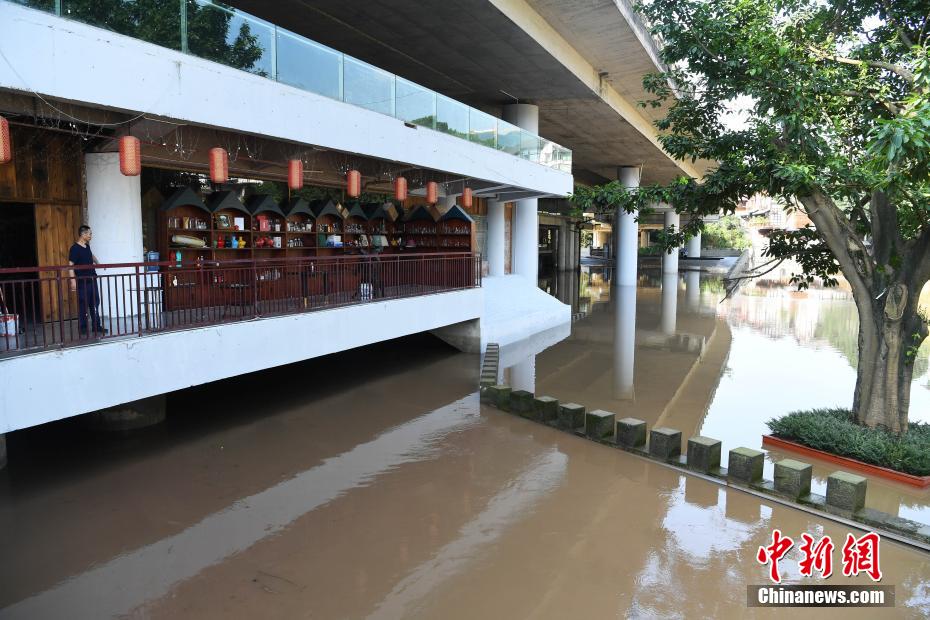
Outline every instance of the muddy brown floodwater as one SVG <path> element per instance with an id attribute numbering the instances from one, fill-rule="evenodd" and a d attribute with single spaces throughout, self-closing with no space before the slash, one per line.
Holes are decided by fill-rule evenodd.
<path id="1" fill-rule="evenodd" d="M 90 434 L 77 419 L 9 435 L 10 466 L 0 480 L 0 618 L 708 618 L 782 617 L 785 610 L 746 608 L 747 584 L 767 584 L 767 568 L 755 562 L 757 548 L 770 542 L 773 527 L 797 538 L 803 532 L 845 539 L 848 527 L 737 491 L 478 405 L 478 357 L 458 353 L 429 336 L 418 336 L 172 394 L 167 422 L 161 429 L 121 438 Z M 536 378 L 546 389 L 560 387 L 594 405 L 628 393 L 626 375 L 609 370 L 588 383 L 603 387 L 584 391 L 582 365 L 614 356 L 613 340 L 603 343 L 581 320 L 571 339 L 557 345 L 577 349 L 575 358 L 542 352 L 536 358 Z M 793 617 L 924 617 L 930 613 L 930 555 L 888 540 L 881 545 L 882 584 L 895 586 L 897 607 L 885 610 L 790 610 Z M 660 363 L 640 354 L 633 385 L 647 415 L 685 421 L 687 408 L 713 398 L 681 391 L 673 408 L 644 388 L 642 373 L 689 374 L 690 340 L 681 339 L 669 353 L 682 359 Z M 679 320 L 675 329 L 705 333 L 720 321 L 710 312 Z M 780 567 L 788 583 L 821 581 L 799 577 L 794 550 Z M 838 570 L 828 581 L 839 585 L 871 583 L 868 577 L 845 578 Z M 643 319 L 642 328 L 664 334 L 662 322 Z M 648 332 L 647 349 L 661 353 L 661 339 Z"/>

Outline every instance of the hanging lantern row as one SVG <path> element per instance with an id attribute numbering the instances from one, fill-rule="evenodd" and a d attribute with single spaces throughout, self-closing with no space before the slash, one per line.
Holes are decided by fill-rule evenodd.
<path id="1" fill-rule="evenodd" d="M 4 164 L 10 162 L 12 158 L 11 136 L 10 135 L 9 123 L 7 119 L 0 117 L 0 164 Z"/>
<path id="2" fill-rule="evenodd" d="M 228 154 L 225 149 L 218 147 L 210 148 L 209 155 L 209 164 L 211 181 L 216 184 L 221 184 L 227 182 L 228 178 Z"/>
<path id="3" fill-rule="evenodd" d="M 292 159 L 288 161 L 288 186 L 290 190 L 300 190 L 303 186 L 304 181 L 303 166 L 302 160 L 298 159 Z"/>
<path id="4" fill-rule="evenodd" d="M 428 181 L 426 188 L 426 197 L 427 203 L 431 205 L 435 205 L 438 201 L 438 184 L 434 181 Z"/>
<path id="5" fill-rule="evenodd" d="M 126 176 L 137 176 L 141 174 L 141 143 L 139 139 L 133 136 L 124 136 L 119 139 L 119 160 L 120 172 Z"/>
<path id="6" fill-rule="evenodd" d="M 473 193 L 471 188 L 466 187 L 463 191 L 462 198 L 462 204 L 464 208 L 469 209 L 473 206 Z"/>
<path id="7" fill-rule="evenodd" d="M 407 179 L 401 176 L 394 179 L 394 196 L 396 200 L 402 202 L 407 199 L 408 190 Z"/>
<path id="8" fill-rule="evenodd" d="M 347 187 L 346 192 L 349 197 L 356 198 L 361 195 L 361 173 L 357 170 L 350 170 L 346 173 Z"/>

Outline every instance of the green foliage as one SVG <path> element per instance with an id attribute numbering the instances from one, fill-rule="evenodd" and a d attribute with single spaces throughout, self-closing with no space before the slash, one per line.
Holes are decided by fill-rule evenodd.
<path id="1" fill-rule="evenodd" d="M 702 236 L 702 245 L 707 248 L 714 249 L 732 249 L 745 250 L 751 246 L 751 241 L 746 231 L 742 226 L 738 216 L 724 216 L 717 221 L 705 224 Z"/>
<path id="2" fill-rule="evenodd" d="M 930 424 L 910 423 L 907 433 L 898 436 L 885 430 L 870 428 L 856 424 L 854 413 L 844 409 L 815 409 L 815 410 L 792 412 L 785 416 L 768 421 L 767 424 L 773 435 L 816 449 L 914 475 L 930 475 Z"/>

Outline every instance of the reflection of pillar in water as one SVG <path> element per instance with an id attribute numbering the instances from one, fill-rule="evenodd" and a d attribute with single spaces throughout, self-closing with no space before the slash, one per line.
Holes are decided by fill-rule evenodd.
<path id="1" fill-rule="evenodd" d="M 686 307 L 689 312 L 697 312 L 700 308 L 700 272 L 696 271 L 689 271 L 685 273 L 686 293 Z"/>
<path id="2" fill-rule="evenodd" d="M 672 274 L 663 274 L 662 281 L 661 329 L 662 332 L 667 335 L 673 335 L 676 330 L 677 309 L 678 277 L 677 272 Z"/>
<path id="3" fill-rule="evenodd" d="M 514 365 L 511 369 L 512 390 L 524 390 L 535 394 L 535 370 L 536 356 L 534 355 Z"/>
<path id="4" fill-rule="evenodd" d="M 614 305 L 615 317 L 614 352 L 614 399 L 634 399 L 634 362 L 636 319 L 636 286 L 617 286 L 614 292 L 616 296 Z"/>

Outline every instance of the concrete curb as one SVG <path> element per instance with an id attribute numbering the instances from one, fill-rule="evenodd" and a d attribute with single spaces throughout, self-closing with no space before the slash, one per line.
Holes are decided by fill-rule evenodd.
<path id="1" fill-rule="evenodd" d="M 680 454 L 682 437 L 679 430 L 667 428 L 647 429 L 644 421 L 627 418 L 614 422 L 614 413 L 599 411 L 587 414 L 585 422 L 598 425 L 588 433 L 584 427 L 568 428 L 557 419 L 544 421 L 540 416 L 529 419 L 599 444 L 619 449 L 697 477 L 863 530 L 875 531 L 886 537 L 930 552 L 930 526 L 862 506 L 867 490 L 867 480 L 837 471 L 828 478 L 828 493 L 826 497 L 809 491 L 810 464 L 788 459 L 776 463 L 777 482 L 763 479 L 760 473 L 764 454 L 749 448 L 737 448 L 729 452 L 728 467 L 722 467 L 718 440 L 707 437 L 687 437 L 689 450 L 695 451 L 695 462 L 689 465 L 687 454 Z M 481 402 L 505 411 L 510 398 L 497 398 L 498 394 L 509 396 L 510 388 L 501 384 L 481 385 Z M 489 360 L 486 356 L 485 369 L 492 370 L 497 378 L 499 357 Z M 558 400 L 544 395 L 541 400 L 555 408 Z M 606 419 L 610 420 L 611 431 L 605 435 Z M 648 442 L 641 441 L 644 435 L 650 438 Z"/>

